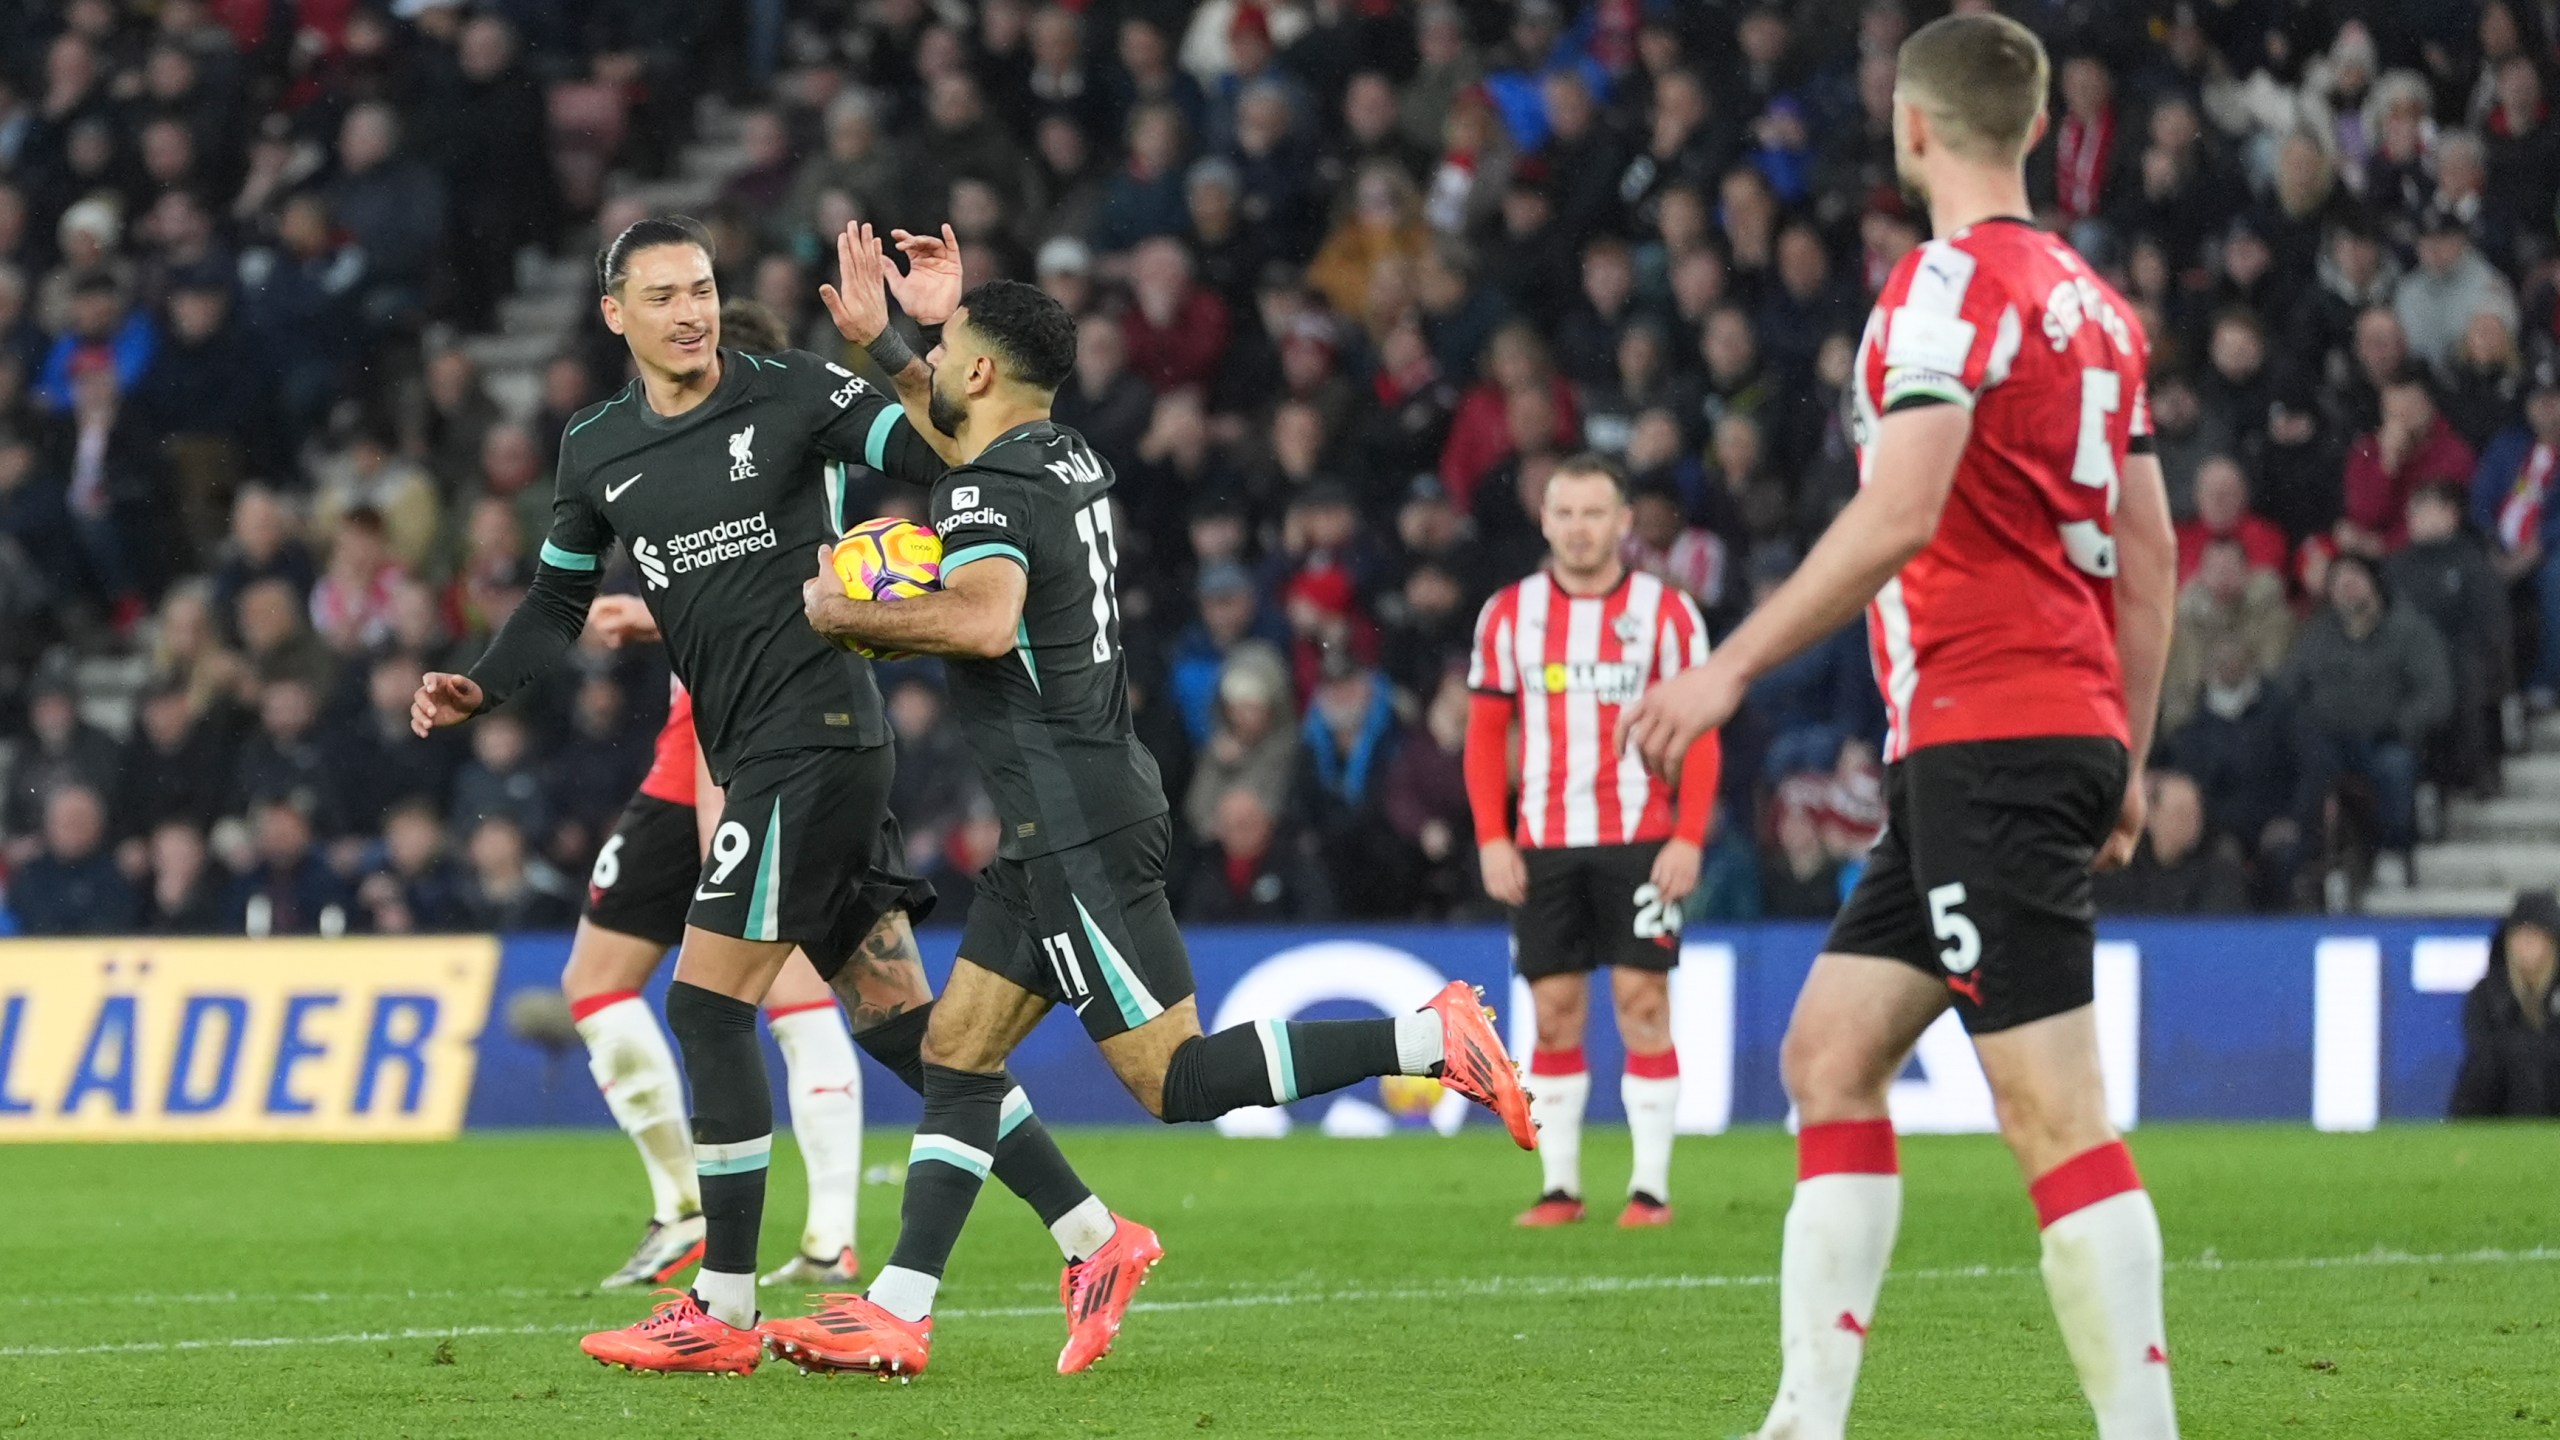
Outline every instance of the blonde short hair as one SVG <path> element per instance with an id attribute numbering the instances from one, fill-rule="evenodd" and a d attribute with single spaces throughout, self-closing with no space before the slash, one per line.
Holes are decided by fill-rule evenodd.
<path id="1" fill-rule="evenodd" d="M 1927 112 L 1940 139 L 1955 151 L 1984 159 L 2015 160 L 2026 150 L 2037 117 L 2047 107 L 2051 65 L 2041 41 L 2021 23 L 1993 13 L 1948 16 L 1921 27 L 1906 39 L 1897 56 L 1897 87 L 1903 99 Z"/>

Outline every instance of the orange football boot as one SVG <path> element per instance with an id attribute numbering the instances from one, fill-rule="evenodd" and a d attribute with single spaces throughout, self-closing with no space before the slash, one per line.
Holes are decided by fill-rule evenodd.
<path id="1" fill-rule="evenodd" d="M 1159 1238 L 1152 1229 L 1114 1214 L 1115 1228 L 1109 1240 L 1091 1256 L 1067 1266 L 1060 1285 L 1070 1324 L 1070 1335 L 1056 1366 L 1061 1375 L 1081 1372 L 1109 1353 L 1136 1292 L 1165 1253 Z"/>
<path id="2" fill-rule="evenodd" d="M 1673 1211 L 1667 1202 L 1640 1191 L 1631 1194 L 1617 1222 L 1620 1229 L 1631 1229 L 1666 1226 L 1672 1223 Z"/>
<path id="3" fill-rule="evenodd" d="M 662 1290 L 657 1293 L 668 1297 L 657 1304 L 649 1317 L 629 1327 L 586 1334 L 579 1344 L 582 1351 L 602 1364 L 639 1372 L 751 1375 L 762 1357 L 763 1338 L 756 1329 L 733 1327 L 709 1314 L 690 1291 Z"/>
<path id="4" fill-rule="evenodd" d="M 1444 1059 L 1438 1078 L 1444 1085 L 1493 1110 L 1503 1121 L 1512 1139 L 1524 1150 L 1536 1150 L 1537 1140 L 1530 1112 L 1530 1100 L 1500 1038 L 1490 1022 L 1494 1012 L 1482 1004 L 1480 990 L 1462 981 L 1452 981 L 1424 1007 L 1438 1012 L 1443 1023 Z"/>
<path id="5" fill-rule="evenodd" d="M 779 1356 L 810 1372 L 871 1372 L 883 1379 L 911 1377 L 927 1369 L 933 1325 L 931 1315 L 915 1322 L 904 1321 L 860 1294 L 830 1293 L 819 1296 L 819 1310 L 805 1317 L 767 1322 L 760 1328 Z"/>
<path id="6" fill-rule="evenodd" d="M 1557 1190 L 1544 1195 L 1528 1210 L 1518 1216 L 1515 1223 L 1523 1228 L 1551 1228 L 1581 1222 L 1585 1217 L 1585 1204 L 1580 1198 Z"/>

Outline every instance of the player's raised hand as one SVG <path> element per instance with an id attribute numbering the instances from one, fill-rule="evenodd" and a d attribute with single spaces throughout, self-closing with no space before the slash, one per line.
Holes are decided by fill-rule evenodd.
<path id="1" fill-rule="evenodd" d="M 485 702 L 485 696 L 480 686 L 463 674 L 431 672 L 424 674 L 412 700 L 411 729 L 416 736 L 424 738 L 434 730 L 458 724 L 476 714 Z"/>
<path id="2" fill-rule="evenodd" d="M 628 643 L 657 641 L 662 638 L 656 621 L 641 598 L 633 595 L 604 595 L 592 600 L 587 619 L 587 628 L 606 649 L 618 649 Z"/>
<path id="3" fill-rule="evenodd" d="M 1507 906 L 1518 907 L 1525 902 L 1527 891 L 1527 875 L 1524 858 L 1514 842 L 1504 838 L 1480 846 L 1479 862 L 1483 887 L 1489 897 Z"/>
<path id="4" fill-rule="evenodd" d="M 893 229 L 890 236 L 909 264 L 904 274 L 893 264 L 885 268 L 886 286 L 907 314 L 920 325 L 942 325 L 958 306 L 963 286 L 959 245 L 953 228 L 946 222 L 939 237 L 915 235 L 902 229 Z"/>
<path id="5" fill-rule="evenodd" d="M 889 315 L 883 270 L 889 268 L 871 225 L 851 222 L 837 238 L 838 283 L 820 285 L 820 296 L 841 334 L 856 344 L 867 346 L 889 327 Z"/>
<path id="6" fill-rule="evenodd" d="M 1614 743 L 1622 753 L 1632 749 L 1652 773 L 1674 786 L 1689 747 L 1703 734 L 1726 723 L 1738 709 L 1746 688 L 1741 676 L 1711 657 L 1706 664 L 1687 669 L 1669 680 L 1647 689 L 1636 704 L 1621 711 Z"/>
<path id="7" fill-rule="evenodd" d="M 2102 873 L 2123 868 L 2130 863 L 2141 838 L 2147 818 L 2147 780 L 2143 773 L 2137 771 L 2129 777 L 2119 815 L 2113 831 L 2099 849 L 2090 866 L 2093 871 Z"/>

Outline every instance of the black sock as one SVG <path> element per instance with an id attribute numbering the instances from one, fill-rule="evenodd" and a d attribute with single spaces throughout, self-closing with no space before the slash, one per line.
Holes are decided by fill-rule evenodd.
<path id="1" fill-rule="evenodd" d="M 1004 1075 L 1009 1089 L 1002 1102 L 992 1170 L 993 1178 L 1032 1207 L 1044 1225 L 1053 1224 L 1093 1195 L 1058 1147 L 1008 1071 Z M 930 1002 L 855 1035 L 857 1044 L 911 1088 L 922 1093 L 924 1068 L 919 1049 L 933 1008 Z"/>
<path id="2" fill-rule="evenodd" d="M 1169 1122 L 1206 1121 L 1240 1108 L 1271 1105 L 1336 1090 L 1362 1079 L 1400 1073 L 1394 1019 L 1297 1022 L 1257 1021 L 1186 1041 L 1171 1057 L 1164 1080 L 1161 1118 Z"/>
<path id="3" fill-rule="evenodd" d="M 756 1026 L 757 1006 L 679 980 L 670 986 L 666 1003 L 666 1020 L 679 1048 L 689 1082 L 691 1127 L 707 1234 L 702 1269 L 725 1274 L 752 1274 L 755 1269 L 772 1131 L 771 1099 Z"/>
<path id="4" fill-rule="evenodd" d="M 924 1066 L 924 1113 L 910 1150 L 898 1239 L 888 1265 L 940 1278 L 986 1176 L 997 1139 L 1004 1096 L 1013 1087 L 1006 1074 L 969 1072 L 928 1064 Z"/>

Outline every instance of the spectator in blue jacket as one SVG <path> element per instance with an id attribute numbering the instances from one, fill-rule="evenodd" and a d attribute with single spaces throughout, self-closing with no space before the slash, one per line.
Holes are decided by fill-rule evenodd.
<path id="1" fill-rule="evenodd" d="M 59 413 L 72 407 L 74 379 L 98 356 L 112 365 L 119 392 L 131 389 L 150 367 L 158 346 L 158 334 L 148 315 L 128 311 L 121 285 L 110 273 L 95 271 L 79 278 L 72 287 L 65 328 L 48 352 L 32 392 L 45 409 Z"/>
<path id="2" fill-rule="evenodd" d="M 1385 776 L 1401 738 L 1390 687 L 1378 673 L 1356 661 L 1347 647 L 1328 645 L 1302 728 L 1298 774 L 1293 789 L 1293 808 L 1322 855 L 1343 910 L 1351 915 L 1392 916 L 1409 912 L 1419 857 L 1384 820 Z"/>
<path id="3" fill-rule="evenodd" d="M 2542 642 L 2528 685 L 2546 708 L 2560 692 L 2560 542 L 2560 470 L 2560 357 L 2546 357 L 2534 370 L 2521 423 L 2497 435 L 2485 448 L 2473 477 L 2470 509 L 2473 523 L 2490 544 L 2492 557 L 2501 573 L 2512 582 L 2532 577 L 2542 619 Z"/>
<path id="4" fill-rule="evenodd" d="M 53 790 L 45 806 L 43 851 L 17 871 L 12 886 L 13 907 L 21 929 L 30 936 L 111 934 L 132 930 L 137 918 L 138 900 L 107 847 L 105 806 L 96 791 L 76 783 Z"/>
<path id="5" fill-rule="evenodd" d="M 1208 745 L 1215 727 L 1219 682 L 1228 658 L 1236 645 L 1250 638 L 1270 638 L 1251 576 L 1240 565 L 1226 562 L 1203 569 L 1197 586 L 1199 616 L 1175 638 L 1169 665 L 1172 696 L 1195 746 Z"/>

